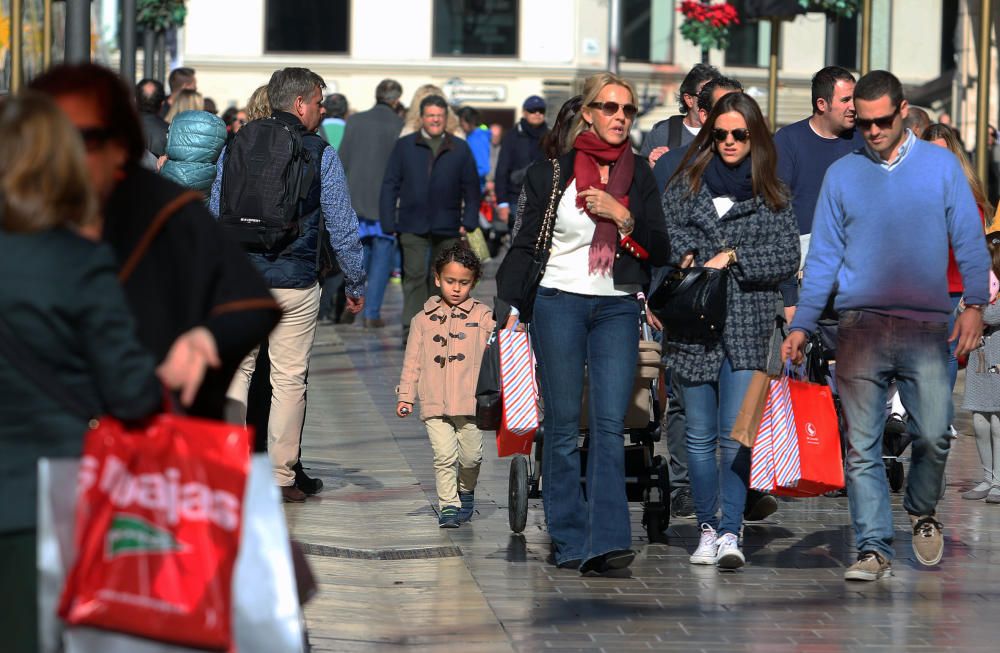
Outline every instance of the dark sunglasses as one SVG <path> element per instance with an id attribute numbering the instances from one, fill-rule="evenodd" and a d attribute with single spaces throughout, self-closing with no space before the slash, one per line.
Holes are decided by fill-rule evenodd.
<path id="1" fill-rule="evenodd" d="M 93 150 L 111 140 L 114 136 L 114 132 L 111 128 L 105 127 L 92 127 L 90 128 L 83 128 L 78 130 L 81 137 L 87 150 Z"/>
<path id="2" fill-rule="evenodd" d="M 631 119 L 636 116 L 638 109 L 634 104 L 621 104 L 611 101 L 604 102 L 590 102 L 587 106 L 591 108 L 600 109 L 604 116 L 612 117 L 616 115 L 621 108 L 626 119 Z"/>
<path id="3" fill-rule="evenodd" d="M 986 235 L 987 243 L 992 246 L 1000 246 L 1000 232 L 992 232 Z"/>
<path id="4" fill-rule="evenodd" d="M 538 108 L 540 109 L 525 109 L 526 113 L 533 114 L 543 114 L 543 116 L 546 112 L 546 109 L 542 108 Z"/>
<path id="5" fill-rule="evenodd" d="M 746 142 L 750 137 L 749 129 L 744 128 L 740 128 L 732 130 L 727 130 L 719 128 L 712 129 L 712 135 L 715 141 L 720 143 L 726 141 L 731 133 L 736 142 Z"/>
<path id="6" fill-rule="evenodd" d="M 864 119 L 859 117 L 855 117 L 855 126 L 864 131 L 870 130 L 873 125 L 877 125 L 881 130 L 890 129 L 893 125 L 896 117 L 900 111 L 898 106 L 892 114 L 872 119 Z"/>

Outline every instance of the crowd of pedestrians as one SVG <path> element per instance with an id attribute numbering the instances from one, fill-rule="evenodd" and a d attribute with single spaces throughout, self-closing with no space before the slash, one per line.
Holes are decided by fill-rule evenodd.
<path id="1" fill-rule="evenodd" d="M 891 573 L 894 534 L 881 445 L 889 387 L 896 387 L 906 412 L 913 453 L 904 499 L 918 560 L 930 566 L 941 560 L 945 538 L 938 513 L 959 361 L 969 358 L 964 408 L 971 411 L 984 477 L 963 498 L 1000 503 L 1000 346 L 997 339 L 1000 245 L 987 186 L 976 177 L 956 131 L 906 103 L 899 80 L 884 70 L 857 79 L 842 67 L 824 67 L 812 79 L 812 114 L 773 133 L 756 102 L 737 81 L 699 63 L 680 84 L 679 115 L 654 125 L 637 153 L 629 137 L 639 110 L 633 85 L 611 73 L 596 74 L 552 116 L 542 96 L 526 97 L 518 121 L 503 133 L 474 107 L 455 107 L 434 84 L 418 87 L 405 107 L 400 83 L 386 78 L 374 90 L 374 106 L 353 114 L 343 94 L 326 95 L 324 78 L 305 68 L 279 69 L 240 106 L 216 116 L 190 68 L 174 69 L 167 84 L 144 78 L 132 90 L 105 67 L 88 64 L 54 67 L 0 106 L 0 241 L 3 245 L 0 338 L 31 356 L 93 411 L 135 420 L 156 411 L 167 387 L 191 415 L 243 423 L 253 411 L 251 384 L 263 384 L 266 446 L 284 501 L 301 502 L 323 486 L 300 470 L 309 359 L 321 314 L 361 315 L 364 328 L 383 328 L 382 301 L 394 271 L 402 273 L 402 367 L 396 415 L 420 414 L 433 448 L 440 526 L 454 528 L 471 520 L 484 440 L 475 425 L 473 387 L 495 316 L 470 295 L 483 269 L 466 240 L 484 225 L 510 245 L 497 274 L 497 297 L 512 308 L 500 327 L 531 332 L 544 408 L 543 500 L 555 565 L 594 574 L 627 567 L 634 558 L 625 488 L 623 429 L 637 358 L 642 301 L 670 269 L 693 267 L 726 270 L 725 328 L 697 336 L 662 332 L 669 400 L 663 426 L 671 473 L 671 513 L 697 519 L 702 536 L 689 561 L 730 570 L 743 566 L 742 523 L 777 510 L 774 498 L 748 490 L 750 451 L 729 435 L 753 374 L 768 367 L 776 319 L 789 327 L 779 355 L 797 364 L 813 331 L 822 330 L 836 352 L 836 387 L 846 420 L 847 493 L 859 557 L 844 573 L 848 580 L 876 580 Z M 1 366 L 3 485 L 28 497 L 0 508 L 0 543 L 4 559 L 34 570 L 34 464 L 39 456 L 79 455 L 85 423 L 7 364 Z M 587 396 L 590 440 L 582 489 L 578 438 L 583 395 Z M 18 592 L 35 593 L 27 572 Z"/>

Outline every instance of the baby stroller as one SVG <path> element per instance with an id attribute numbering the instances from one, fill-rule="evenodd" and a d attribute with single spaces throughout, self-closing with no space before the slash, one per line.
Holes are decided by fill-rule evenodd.
<path id="1" fill-rule="evenodd" d="M 639 359 L 635 376 L 633 398 L 625 417 L 625 464 L 626 494 L 629 502 L 640 502 L 643 506 L 642 524 L 650 542 L 666 542 L 665 534 L 669 524 L 669 503 L 670 491 L 668 463 L 663 457 L 654 453 L 654 445 L 660 438 L 659 424 L 662 410 L 659 402 L 658 385 L 662 366 L 660 344 L 653 340 L 642 312 L 642 334 L 639 344 Z M 533 456 L 515 455 L 511 461 L 509 481 L 509 526 L 514 533 L 523 532 L 527 521 L 528 499 L 540 497 L 541 465 L 543 431 L 541 426 L 536 433 Z M 581 469 L 581 484 L 585 484 L 584 475 L 589 444 L 586 380 L 580 422 L 582 442 L 580 447 Z"/>

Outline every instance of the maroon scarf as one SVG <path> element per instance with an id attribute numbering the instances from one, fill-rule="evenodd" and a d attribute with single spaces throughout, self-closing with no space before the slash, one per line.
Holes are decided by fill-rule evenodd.
<path id="1" fill-rule="evenodd" d="M 628 209 L 629 203 L 628 192 L 632 183 L 635 166 L 635 158 L 628 140 L 617 146 L 610 145 L 591 131 L 585 131 L 575 138 L 574 146 L 575 150 L 574 171 L 577 193 L 592 188 L 604 190 Z M 612 269 L 618 238 L 617 226 L 614 221 L 596 216 L 587 210 L 585 198 L 577 195 L 576 206 L 584 210 L 597 224 L 589 250 L 588 269 L 589 274 L 608 274 Z M 612 164 L 607 185 L 601 182 L 599 166 Z"/>

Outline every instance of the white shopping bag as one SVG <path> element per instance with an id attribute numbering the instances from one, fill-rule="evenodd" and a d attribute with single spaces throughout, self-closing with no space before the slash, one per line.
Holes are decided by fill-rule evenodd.
<path id="1" fill-rule="evenodd" d="M 297 594 L 288 535 L 279 492 L 272 479 L 272 467 L 267 455 L 253 456 L 245 492 L 240 547 L 233 579 L 233 626 L 236 652 L 302 653 L 303 647 L 302 616 Z M 47 653 L 187 653 L 195 650 L 90 628 L 66 628 L 56 613 L 66 574 L 74 560 L 73 535 L 78 459 L 40 459 L 38 467 L 39 488 L 38 527 L 39 614 L 41 652 Z"/>

